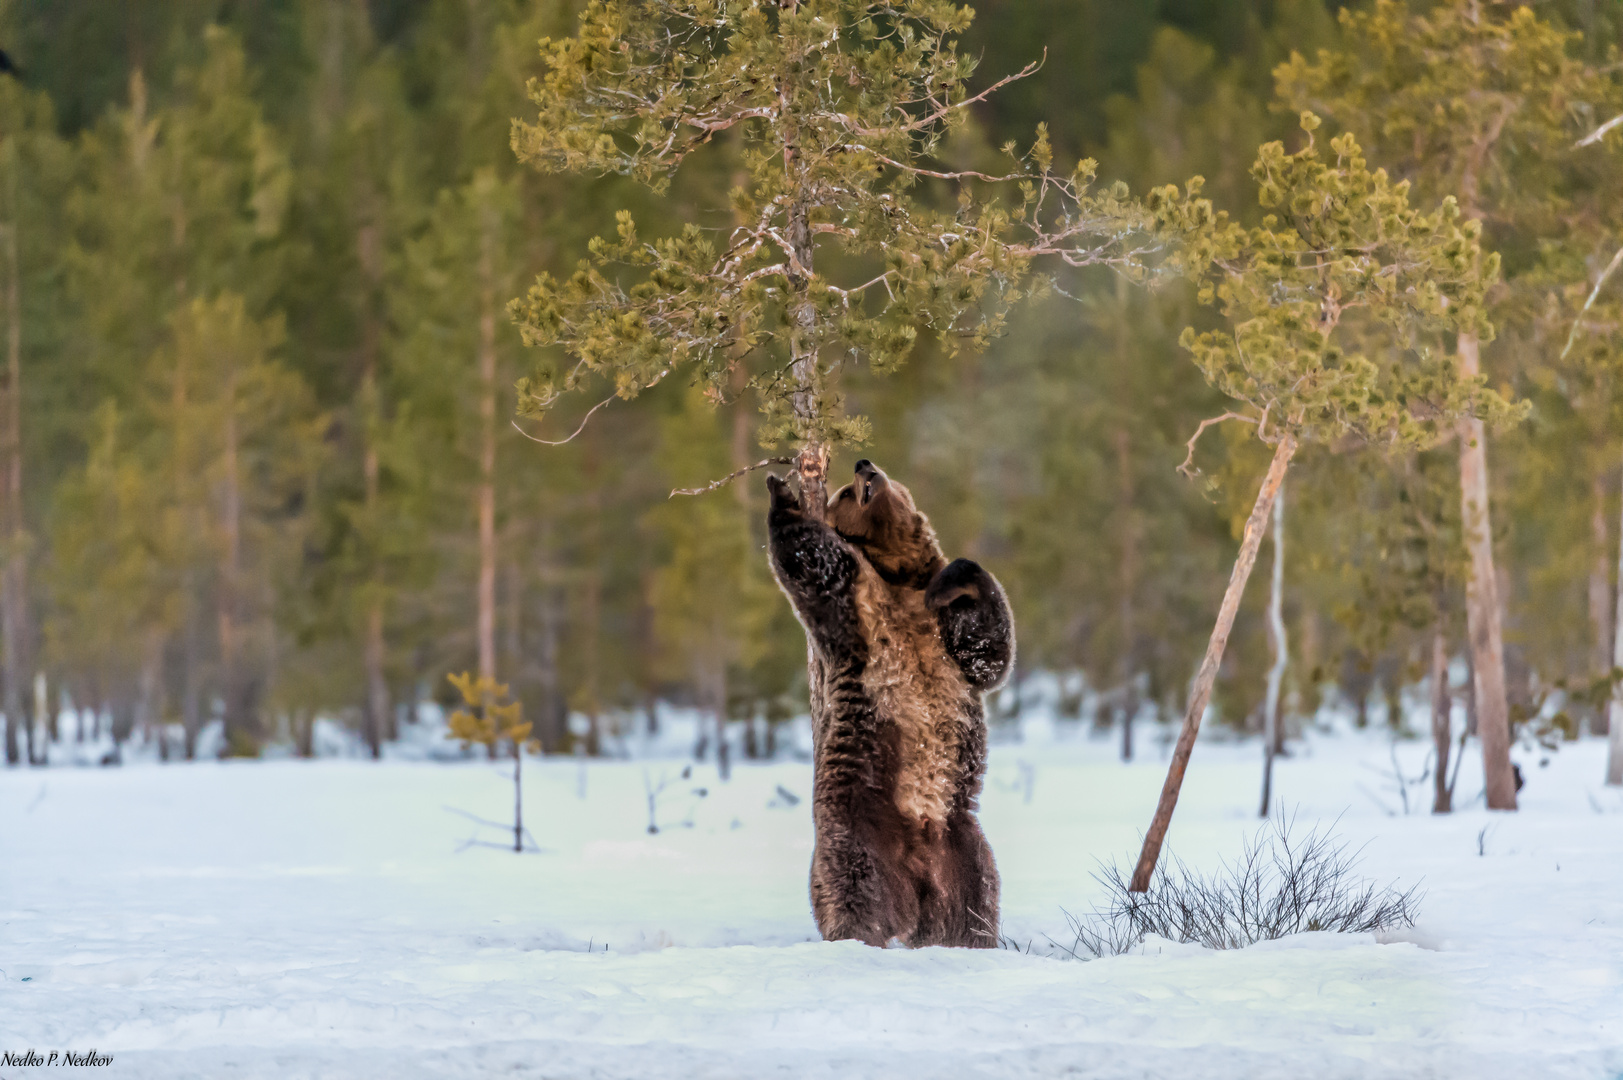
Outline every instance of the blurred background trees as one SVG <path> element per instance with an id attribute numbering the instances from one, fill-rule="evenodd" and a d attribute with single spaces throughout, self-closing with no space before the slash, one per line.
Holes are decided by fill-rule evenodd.
<path id="1" fill-rule="evenodd" d="M 764 501 L 753 479 L 701 497 L 667 497 L 763 457 L 748 406 L 714 407 L 680 382 L 604 407 L 569 445 L 540 446 L 515 430 L 513 382 L 531 366 L 505 308 L 543 270 L 558 277 L 626 205 L 650 236 L 732 224 L 708 218 L 738 174 L 737 144 L 719 138 L 659 197 L 620 179 L 543 176 L 518 165 L 507 142 L 544 34 L 570 34 L 579 5 L 563 0 L 160 0 L 130 5 L 0 2 L 0 42 L 22 73 L 0 79 L 0 344 L 0 684 L 9 761 L 39 758 L 65 694 L 112 730 L 187 757 L 210 721 L 224 722 L 223 752 L 250 754 L 272 739 L 309 751 L 313 717 L 338 717 L 379 753 L 428 697 L 448 703 L 448 671 L 508 682 L 547 751 L 601 751 L 610 732 L 657 723 L 656 700 L 695 706 L 709 718 L 699 753 L 768 754 L 777 723 L 803 708 L 803 641 L 759 550 Z M 1113 730 L 1125 758 L 1179 714 L 1267 455 L 1242 433 L 1207 433 L 1195 482 L 1175 472 L 1196 424 L 1224 408 L 1177 342 L 1182 327 L 1218 325 L 1182 286 L 1146 292 L 1098 269 L 1063 274 L 982 353 L 928 353 L 887 377 L 852 370 L 843 383 L 852 410 L 874 421 L 868 455 L 909 484 L 951 553 L 979 558 L 1007 585 L 1020 625 L 1020 670 L 995 712 L 1011 716 L 1048 672 L 1061 717 Z M 1622 241 L 1618 133 L 1581 152 L 1547 153 L 1622 111 L 1614 57 L 1623 29 L 1611 7 L 1560 0 L 1515 31 L 1552 52 L 1565 97 L 1546 99 L 1485 158 L 1476 205 L 1507 270 L 1480 363 L 1493 386 L 1534 402 L 1528 420 L 1489 440 L 1492 531 L 1512 724 L 1559 710 L 1567 730 L 1604 730 L 1621 513 L 1615 302 L 1603 291 L 1574 346 L 1562 352 L 1586 297 Z M 963 43 L 982 85 L 1045 55 L 1042 69 L 990 100 L 943 151 L 961 169 L 1047 122 L 1061 167 L 1084 154 L 1137 191 L 1201 174 L 1216 205 L 1247 226 L 1259 217 L 1248 167 L 1269 138 L 1296 149 L 1299 96 L 1432 203 L 1460 185 L 1451 157 L 1415 153 L 1414 127 L 1382 122 L 1470 90 L 1434 79 L 1433 101 L 1415 100 L 1371 28 L 1418 16 L 1406 9 L 1305 0 L 987 0 Z M 1407 453 L 1392 467 L 1335 444 L 1303 449 L 1293 472 L 1284 611 L 1292 660 L 1285 679 L 1286 730 L 1335 697 L 1365 723 L 1400 723 L 1393 707 L 1432 671 L 1437 640 L 1462 670 L 1469 653 L 1457 449 Z M 1253 588 L 1243 603 L 1214 698 L 1223 724 L 1260 731 L 1267 665 L 1266 590 Z M 523 431 L 558 441 L 612 388 L 602 386 Z M 1510 26 L 1514 10 L 1485 0 L 1445 11 Z"/>

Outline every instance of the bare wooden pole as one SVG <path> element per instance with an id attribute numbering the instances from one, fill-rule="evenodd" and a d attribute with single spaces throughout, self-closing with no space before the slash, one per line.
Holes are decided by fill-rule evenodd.
<path id="1" fill-rule="evenodd" d="M 1131 892 L 1146 893 L 1173 814 L 1201 720 L 1208 703 L 1244 589 L 1253 567 L 1272 508 L 1298 444 L 1294 435 L 1287 430 L 1278 436 L 1274 456 L 1244 529 L 1241 545 L 1202 664 L 1192 687 L 1188 708 L 1169 766 L 1168 773 L 1129 888 Z"/>

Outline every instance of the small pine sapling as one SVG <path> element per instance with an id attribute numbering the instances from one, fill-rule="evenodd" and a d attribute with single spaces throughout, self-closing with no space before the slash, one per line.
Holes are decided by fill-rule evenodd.
<path id="1" fill-rule="evenodd" d="M 475 676 L 466 673 L 449 675 L 448 679 L 461 695 L 467 708 L 456 710 L 449 719 L 448 738 L 461 740 L 465 750 L 475 743 L 485 745 L 494 759 L 505 747 L 510 750 L 514 764 L 514 789 L 513 851 L 523 852 L 522 791 L 521 772 L 523 752 L 540 752 L 540 741 L 531 737 L 532 724 L 521 720 L 522 702 L 509 700 L 510 687 L 487 676 Z"/>
<path id="2" fill-rule="evenodd" d="M 1467 332 L 1490 338 L 1492 329 L 1483 312 L 1483 295 L 1498 275 L 1498 257 L 1481 251 L 1479 222 L 1463 221 L 1452 198 L 1427 214 L 1409 206 L 1408 184 L 1391 182 L 1384 170 L 1371 170 L 1352 134 L 1331 140 L 1329 157 L 1322 157 L 1313 137 L 1319 118 L 1307 112 L 1300 118 L 1308 145 L 1291 155 L 1279 141 L 1262 146 L 1252 170 L 1267 217 L 1248 231 L 1219 216 L 1191 235 L 1189 249 L 1211 255 L 1204 267 L 1190 264 L 1204 302 L 1218 304 L 1230 327 L 1217 331 L 1185 330 L 1180 340 L 1210 384 L 1238 402 L 1241 409 L 1201 423 L 1182 469 L 1190 474 L 1196 443 L 1205 427 L 1228 418 L 1250 423 L 1274 454 L 1249 518 L 1205 655 L 1194 682 L 1162 792 L 1130 884 L 1140 894 L 1148 888 L 1243 592 L 1288 466 L 1302 442 L 1352 441 L 1392 448 L 1428 446 L 1446 437 L 1460 418 L 1474 416 L 1501 423 L 1516 411 L 1477 377 L 1463 377 L 1454 357 L 1436 346 L 1442 334 Z M 1386 356 L 1380 364 L 1363 350 Z"/>

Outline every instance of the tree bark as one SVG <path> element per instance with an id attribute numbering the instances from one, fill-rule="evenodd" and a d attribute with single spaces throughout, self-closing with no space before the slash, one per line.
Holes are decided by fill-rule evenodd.
<path id="1" fill-rule="evenodd" d="M 1288 644 L 1282 612 L 1284 549 L 1285 488 L 1281 481 L 1272 511 L 1273 531 L 1273 564 L 1268 619 L 1268 636 L 1274 659 L 1268 675 L 1264 708 L 1264 767 L 1260 816 L 1267 818 L 1272 797 L 1272 776 L 1274 760 L 1279 739 L 1279 706 L 1282 681 L 1288 660 Z"/>
<path id="2" fill-rule="evenodd" d="M 1467 620 L 1474 665 L 1478 732 L 1483 754 L 1488 809 L 1515 810 L 1517 806 L 1515 783 L 1509 755 L 1510 737 L 1497 576 L 1493 558 L 1484 425 L 1474 417 L 1461 420 L 1459 435 L 1463 522 L 1470 565 L 1467 589 Z M 1480 373 L 1479 343 L 1475 335 L 1460 333 L 1458 343 L 1462 375 L 1468 379 Z"/>
<path id="3" fill-rule="evenodd" d="M 1623 683 L 1615 683 L 1608 707 L 1609 747 L 1606 783 L 1611 786 L 1623 785 Z M 1613 635 L 1612 669 L 1615 675 L 1618 668 L 1623 668 L 1623 525 L 1620 524 L 1618 570 L 1614 626 L 1619 631 Z"/>
<path id="4" fill-rule="evenodd" d="M 225 754 L 251 754 L 257 751 L 258 733 L 249 712 L 241 667 L 241 631 L 238 593 L 241 567 L 241 488 L 236 397 L 237 375 L 233 367 L 226 376 L 222 463 L 224 475 L 221 522 L 223 544 L 217 589 L 217 612 L 225 736 Z"/>
<path id="5" fill-rule="evenodd" d="M 363 421 L 363 457 L 364 509 L 370 535 L 370 583 L 363 643 L 366 737 L 373 759 L 381 758 L 381 744 L 389 734 L 390 704 L 386 670 L 385 610 L 381 592 L 383 585 L 378 564 L 380 459 L 377 443 L 380 414 L 378 367 L 382 331 L 376 305 L 383 272 L 380 229 L 370 220 L 356 231 L 357 254 L 365 287 L 363 298 L 360 399 L 365 415 Z M 335 35 L 337 19 L 332 24 Z"/>
<path id="6" fill-rule="evenodd" d="M 1446 814 L 1452 812 L 1452 787 L 1448 778 L 1448 771 L 1451 741 L 1451 718 L 1452 702 L 1449 685 L 1447 639 L 1440 617 L 1433 636 L 1431 673 L 1432 683 L 1432 732 L 1435 750 L 1434 789 L 1433 814 Z"/>
<path id="7" fill-rule="evenodd" d="M 138 720 L 146 743 L 156 742 L 160 761 L 167 762 L 169 758 L 168 745 L 163 715 L 162 688 L 162 668 L 164 637 L 161 629 L 153 625 L 146 630 L 138 690 Z M 44 696 L 36 692 L 36 701 Z"/>
<path id="8" fill-rule="evenodd" d="M 494 212 L 487 208 L 482 211 L 479 266 L 480 292 L 478 364 L 481 393 L 479 405 L 480 425 L 479 483 L 477 493 L 478 539 L 479 563 L 477 589 L 477 645 L 479 675 L 494 679 L 496 674 L 496 587 L 497 551 L 495 525 L 496 411 L 496 288 L 494 258 L 496 222 Z"/>
<path id="9" fill-rule="evenodd" d="M 7 140 L 7 222 L 4 227 L 6 266 L 7 369 L 6 373 L 4 433 L 4 563 L 0 575 L 0 656 L 3 660 L 3 702 L 7 764 L 19 763 L 18 731 L 26 730 L 29 762 L 33 761 L 32 728 L 23 703 L 25 613 L 23 591 L 26 580 L 23 564 L 25 556 L 21 526 L 20 377 L 20 294 L 15 187 L 16 157 L 14 141 Z"/>
<path id="10" fill-rule="evenodd" d="M 823 384 L 816 339 L 816 309 L 810 294 L 814 252 L 807 204 L 802 198 L 791 205 L 786 231 L 794 262 L 788 276 L 790 301 L 792 376 L 797 387 L 792 396 L 793 409 L 804 434 L 803 446 L 795 459 L 804 511 L 815 520 L 825 520 L 827 511 L 829 450 L 823 431 L 823 419 L 820 414 Z M 786 160 L 793 160 L 793 150 L 785 149 Z"/>
<path id="11" fill-rule="evenodd" d="M 1604 470 L 1593 478 L 1593 503 L 1591 519 L 1593 554 L 1588 589 L 1588 602 L 1594 638 L 1594 653 L 1593 668 L 1598 674 L 1610 671 L 1612 653 L 1611 628 L 1612 602 L 1610 578 L 1609 533 L 1606 514 L 1607 496 Z"/>
<path id="12" fill-rule="evenodd" d="M 1121 696 L 1121 761 L 1130 762 L 1133 756 L 1133 726 L 1139 706 L 1137 680 L 1135 599 L 1138 576 L 1139 538 L 1129 432 L 1123 427 L 1115 433 L 1118 473 L 1118 511 L 1120 515 L 1120 543 L 1118 615 L 1120 635 L 1118 674 Z M 1125 284 L 1124 277 L 1118 287 L 1118 299 Z"/>
<path id="13" fill-rule="evenodd" d="M 26 730 L 29 762 L 34 763 L 33 721 L 25 701 L 30 631 L 27 604 L 27 553 L 22 501 L 21 388 L 21 334 L 19 228 L 17 190 L 19 165 L 15 137 L 6 141 L 7 204 L 5 225 L 7 354 L 5 405 L 5 556 L 3 573 L 0 577 L 0 619 L 3 623 L 4 707 L 6 717 L 7 763 L 17 763 L 15 732 L 19 724 Z"/>
<path id="14" fill-rule="evenodd" d="M 1130 886 L 1130 892 L 1146 892 L 1169 827 L 1192 750 L 1216 678 L 1237 611 L 1276 498 L 1298 444 L 1293 433 L 1285 431 L 1279 435 L 1272 461 L 1243 532 L 1242 542 L 1203 661 L 1194 681 L 1186 715 L 1175 747 L 1154 817 L 1146 834 Z"/>

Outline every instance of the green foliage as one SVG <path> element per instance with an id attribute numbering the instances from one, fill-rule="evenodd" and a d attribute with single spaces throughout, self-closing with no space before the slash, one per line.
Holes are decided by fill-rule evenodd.
<path id="1" fill-rule="evenodd" d="M 954 48 L 972 13 L 943 0 L 814 0 L 777 7 L 672 0 L 636 5 L 600 0 L 587 6 L 575 37 L 541 44 L 548 71 L 529 85 L 537 119 L 515 124 L 513 142 L 520 159 L 548 171 L 623 173 L 661 190 L 690 154 L 736 128 L 743 181 L 730 195 L 737 227 L 720 243 L 695 224 L 663 240 L 644 241 L 629 211 L 619 213 L 616 235 L 592 241 L 589 258 L 563 281 L 544 274 L 512 310 L 529 345 L 560 346 L 579 361 L 566 369 L 547 362 L 519 387 L 521 413 L 538 414 L 590 375 L 605 375 L 626 399 L 686 367 L 719 398 L 741 353 L 753 360 L 752 387 L 766 418 L 759 435 L 766 446 L 790 438 L 816 446 L 863 442 L 870 434 L 864 421 L 848 418 L 829 377 L 844 363 L 891 371 L 912 351 L 920 327 L 934 330 L 947 354 L 966 343 L 979 348 L 1004 327 L 1003 310 L 1023 296 L 1032 258 L 1047 253 L 1075 265 L 1115 264 L 1137 273 L 1156 244 L 1140 235 L 1159 224 L 1117 188 L 1093 194 L 1094 163 L 1084 161 L 1069 175 L 1056 173 L 1045 128 L 1024 154 L 1005 148 L 1018 198 L 1013 208 L 971 197 L 971 184 L 995 180 L 984 173 L 930 169 L 946 137 L 967 122 L 967 105 L 987 95 L 967 89 L 975 64 Z M 918 190 L 931 177 L 957 183 L 956 207 L 940 210 Z M 813 267 L 814 257 L 839 259 L 839 278 Z"/>
<path id="2" fill-rule="evenodd" d="M 380 609 L 391 700 L 410 705 L 474 662 L 483 290 L 494 283 L 498 670 L 549 750 L 570 748 L 565 703 L 592 716 L 599 735 L 644 722 L 650 700 L 725 700 L 732 718 L 802 711 L 803 641 L 765 573 L 758 483 L 699 499 L 666 498 L 752 461 L 761 437 L 857 441 L 912 489 L 948 547 L 997 572 L 1018 614 L 1024 670 L 1058 670 L 1076 701 L 1119 702 L 1130 684 L 1168 713 L 1180 705 L 1267 450 L 1238 425 L 1200 447 L 1205 486 L 1177 476 L 1190 431 L 1227 407 L 1277 428 L 1295 404 L 1314 439 L 1293 464 L 1286 602 L 1299 716 L 1318 700 L 1313 673 L 1417 671 L 1428 618 L 1458 619 L 1457 510 L 1425 423 L 1525 396 L 1534 409 L 1495 437 L 1493 494 L 1510 647 L 1535 690 L 1602 686 L 1593 596 L 1608 593 L 1617 556 L 1620 276 L 1602 277 L 1622 241 L 1623 129 L 1580 149 L 1573 144 L 1623 109 L 1610 48 L 1617 13 L 1581 3 L 1354 5 L 1337 21 L 1318 0 L 1218 0 L 1193 6 L 988 0 L 977 15 L 939 3 L 599 4 L 500 2 L 65 5 L 23 0 L 0 7 L 5 46 L 25 78 L 0 77 L 0 222 L 18 242 L 23 532 L 7 558 L 24 557 L 41 640 L 31 652 L 53 685 L 124 718 L 206 720 L 225 692 L 220 635 L 225 418 L 238 420 L 242 514 L 235 604 L 242 668 L 269 736 L 303 738 L 315 713 L 352 721 L 365 692 L 363 632 Z M 1477 302 L 1498 336 L 1483 352 L 1487 383 L 1461 387 L 1445 358 L 1469 274 L 1443 250 L 1469 217 L 1505 271 Z M 1321 282 L 1297 218 L 1311 234 L 1435 226 L 1435 235 L 1332 259 L 1342 292 L 1369 292 L 1321 342 L 1311 302 Z M 1225 721 L 1242 725 L 1260 695 L 1266 651 L 1256 590 L 1238 618 L 1218 695 Z M 1317 163 L 1277 151 L 1272 207 L 1253 200 L 1252 150 L 1273 138 L 1294 149 L 1302 109 L 1360 140 L 1361 174 L 1320 139 Z M 507 418 L 573 388 L 530 433 L 561 439 L 597 400 L 624 391 L 570 446 L 535 448 Z M 1191 374 L 1177 335 L 1206 332 L 1216 390 Z M 1293 192 L 1335 190 L 1379 202 L 1292 212 Z M 540 349 L 524 350 L 500 303 L 545 274 L 517 311 Z M 1441 319 L 1413 257 L 1441 267 Z M 1133 201 L 1113 181 L 1143 192 L 1197 174 L 1206 181 Z M 1039 59 L 1040 69 L 963 108 L 978 92 Z M 1391 457 L 1352 453 L 1370 437 L 1393 448 Z M 786 243 L 803 195 L 805 243 Z"/>
<path id="3" fill-rule="evenodd" d="M 1308 144 L 1292 155 L 1278 142 L 1263 146 L 1252 171 L 1266 215 L 1259 226 L 1243 231 L 1219 218 L 1208 229 L 1213 271 L 1201 285 L 1201 299 L 1216 302 L 1233 326 L 1232 332 L 1186 330 L 1181 340 L 1209 381 L 1226 395 L 1258 411 L 1259 434 L 1271 423 L 1319 442 L 1348 435 L 1380 445 L 1420 447 L 1436 442 L 1460 415 L 1477 415 L 1500 424 L 1517 412 L 1481 379 L 1462 380 L 1452 361 L 1430 345 L 1444 330 L 1492 335 L 1483 310 L 1485 292 L 1498 275 L 1498 256 L 1481 251 L 1479 224 L 1462 220 L 1452 198 L 1428 214 L 1410 207 L 1407 182 L 1392 183 L 1383 169 L 1371 170 L 1351 134 L 1331 139 L 1331 159 L 1322 159 L 1312 136 L 1319 119 L 1307 112 L 1301 117 Z M 1365 348 L 1346 349 L 1343 319 Z M 1365 354 L 1371 345 L 1393 358 L 1383 365 Z"/>

